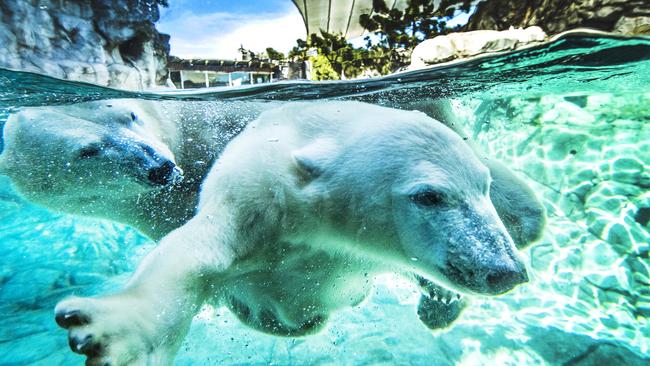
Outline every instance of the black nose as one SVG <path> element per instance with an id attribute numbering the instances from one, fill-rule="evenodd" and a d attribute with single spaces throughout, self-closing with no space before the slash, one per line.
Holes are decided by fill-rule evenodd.
<path id="1" fill-rule="evenodd" d="M 514 268 L 507 266 L 502 267 L 491 270 L 486 276 L 485 283 L 490 294 L 501 294 L 510 290 L 520 284 L 528 282 L 529 279 L 525 268 Z"/>
<path id="2" fill-rule="evenodd" d="M 148 180 L 154 185 L 160 186 L 164 186 L 178 182 L 182 177 L 182 172 L 172 161 L 166 161 L 158 167 L 153 168 L 149 170 L 148 175 Z"/>

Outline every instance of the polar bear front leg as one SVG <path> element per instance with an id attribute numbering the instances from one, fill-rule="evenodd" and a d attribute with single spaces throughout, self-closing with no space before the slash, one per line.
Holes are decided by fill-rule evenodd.
<path id="1" fill-rule="evenodd" d="M 490 198 L 499 216 L 518 249 L 525 249 L 542 237 L 546 223 L 546 215 L 544 207 L 530 187 L 503 164 L 493 159 L 484 159 L 484 162 L 489 169 L 493 180 L 490 189 Z"/>
<path id="2" fill-rule="evenodd" d="M 57 323 L 68 331 L 69 344 L 73 351 L 87 356 L 87 365 L 170 365 L 189 328 L 192 319 L 207 297 L 213 294 L 209 290 L 209 278 L 214 278 L 214 274 L 226 269 L 233 261 L 234 253 L 219 241 L 218 228 L 211 222 L 205 222 L 206 218 L 196 217 L 185 225 L 166 236 L 157 248 L 146 256 L 124 290 L 117 294 L 95 298 L 72 297 L 64 300 L 56 306 L 55 315 Z"/>

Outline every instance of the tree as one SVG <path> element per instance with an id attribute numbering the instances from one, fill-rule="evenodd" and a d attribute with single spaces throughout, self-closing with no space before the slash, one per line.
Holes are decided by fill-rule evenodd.
<path id="1" fill-rule="evenodd" d="M 369 31 L 379 36 L 379 42 L 373 42 L 371 37 L 366 37 L 366 48 L 354 48 L 341 34 L 332 34 L 321 30 L 319 34 L 310 34 L 306 40 L 298 39 L 295 46 L 289 53 L 289 58 L 303 61 L 312 60 L 313 76 L 319 80 L 337 79 L 343 77 L 355 77 L 362 74 L 364 70 L 373 70 L 385 75 L 409 64 L 410 54 L 415 46 L 426 39 L 455 30 L 448 27 L 446 21 L 458 11 L 469 12 L 472 0 L 442 0 L 437 8 L 432 0 L 409 0 L 404 10 L 389 8 L 385 0 L 373 0 L 372 14 L 362 14 L 359 18 L 360 24 Z M 315 48 L 317 56 L 308 56 L 307 52 Z"/>
<path id="2" fill-rule="evenodd" d="M 394 70 L 407 64 L 411 52 L 415 46 L 424 40 L 455 30 L 447 27 L 446 21 L 458 11 L 468 12 L 471 5 L 471 0 L 442 0 L 437 8 L 432 0 L 408 0 L 405 10 L 393 9 L 389 8 L 384 0 L 373 0 L 372 14 L 362 14 L 359 18 L 359 23 L 367 30 L 379 36 L 379 42 L 373 45 L 370 37 L 366 38 L 368 49 L 374 49 L 375 53 L 381 57 L 382 69 Z"/>
<path id="3" fill-rule="evenodd" d="M 289 53 L 290 58 L 298 59 L 303 61 L 309 59 L 312 63 L 314 74 L 323 75 L 327 75 L 327 79 L 323 79 L 319 76 L 318 80 L 326 80 L 339 79 L 344 75 L 347 77 L 355 77 L 361 74 L 364 68 L 368 66 L 367 55 L 367 50 L 360 48 L 355 48 L 341 35 L 328 33 L 321 30 L 320 35 L 312 34 L 309 36 L 307 42 L 301 39 L 297 40 L 297 45 Z M 307 56 L 308 50 L 315 49 L 318 56 Z M 318 67 L 323 67 L 327 69 L 319 70 Z M 327 59 L 327 63 L 323 62 Z"/>
<path id="4" fill-rule="evenodd" d="M 312 80 L 336 80 L 340 79 L 340 75 L 335 71 L 330 62 L 324 55 L 318 55 L 310 58 L 312 65 Z"/>
<path id="5" fill-rule="evenodd" d="M 266 50 L 266 54 L 270 60 L 272 60 L 281 61 L 285 59 L 285 54 L 279 51 L 278 51 L 271 47 L 267 47 Z"/>

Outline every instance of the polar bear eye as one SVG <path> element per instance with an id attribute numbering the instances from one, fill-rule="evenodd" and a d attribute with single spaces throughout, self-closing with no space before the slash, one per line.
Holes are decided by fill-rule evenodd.
<path id="1" fill-rule="evenodd" d="M 131 112 L 130 115 L 132 121 L 134 122 L 138 120 L 138 116 L 133 112 Z"/>
<path id="2" fill-rule="evenodd" d="M 420 192 L 414 194 L 410 197 L 413 202 L 421 206 L 429 207 L 441 204 L 444 202 L 444 196 L 442 193 L 434 191 L 426 191 Z"/>

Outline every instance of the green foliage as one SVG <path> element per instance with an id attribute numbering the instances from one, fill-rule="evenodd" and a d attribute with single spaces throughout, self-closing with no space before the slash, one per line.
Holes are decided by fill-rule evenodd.
<path id="1" fill-rule="evenodd" d="M 281 61 L 285 59 L 285 54 L 279 51 L 278 51 L 271 47 L 267 47 L 265 51 L 269 59 L 272 60 Z"/>
<path id="2" fill-rule="evenodd" d="M 362 14 L 359 18 L 359 23 L 366 29 L 379 35 L 381 44 L 390 48 L 398 48 L 411 49 L 424 40 L 450 31 L 446 24 L 445 19 L 453 16 L 456 11 L 469 11 L 471 4 L 471 0 L 443 0 L 437 8 L 432 0 L 408 0 L 406 9 L 402 11 L 398 9 L 389 9 L 384 0 L 373 0 L 373 12 L 369 14 Z"/>
<path id="3" fill-rule="evenodd" d="M 339 74 L 335 71 L 327 57 L 320 54 L 314 57 L 309 57 L 312 64 L 312 80 L 336 80 L 340 79 Z"/>
<path id="4" fill-rule="evenodd" d="M 424 40 L 456 30 L 448 28 L 445 20 L 452 16 L 457 11 L 469 11 L 472 0 L 442 0 L 439 7 L 435 7 L 433 0 L 409 0 L 405 10 L 391 9 L 384 0 L 373 0 L 373 10 L 371 14 L 362 14 L 359 18 L 360 25 L 379 36 L 379 41 L 373 44 L 371 37 L 366 37 L 366 46 L 362 48 L 355 48 L 341 35 L 328 33 L 322 30 L 319 34 L 311 34 L 307 40 L 298 39 L 297 44 L 289 53 L 288 58 L 303 61 L 311 58 L 307 54 L 310 49 L 315 49 L 318 56 L 313 59 L 318 60 L 318 76 L 313 76 L 319 80 L 337 79 L 342 77 L 351 78 L 361 75 L 366 70 L 372 70 L 383 75 L 391 73 L 408 64 L 411 52 L 415 46 Z"/>
<path id="5" fill-rule="evenodd" d="M 289 58 L 303 60 L 308 59 L 307 53 L 311 49 L 315 49 L 319 57 L 322 56 L 327 62 L 327 72 L 323 71 L 322 75 L 328 75 L 326 79 L 319 78 L 316 80 L 324 80 L 340 79 L 343 75 L 347 78 L 359 76 L 369 65 L 368 58 L 368 50 L 361 48 L 354 48 L 343 36 L 322 31 L 320 35 L 314 34 L 310 35 L 307 41 L 299 39 L 296 46 L 289 52 Z M 320 67 L 325 67 L 324 59 L 319 62 Z M 313 64 L 313 70 L 318 69 Z M 330 67 L 333 74 L 329 71 Z"/>
<path id="6" fill-rule="evenodd" d="M 381 67 L 383 75 L 388 70 L 394 70 L 404 66 L 408 63 L 410 53 L 416 45 L 424 40 L 456 30 L 448 28 L 445 20 L 453 15 L 457 10 L 467 12 L 471 5 L 471 0 L 442 0 L 438 7 L 434 6 L 434 1 L 428 0 L 409 0 L 406 9 L 402 10 L 389 8 L 384 0 L 373 0 L 373 12 L 369 14 L 362 14 L 359 18 L 360 25 L 379 36 L 379 42 L 373 45 L 370 37 L 366 37 L 367 48 L 373 50 Z"/>

